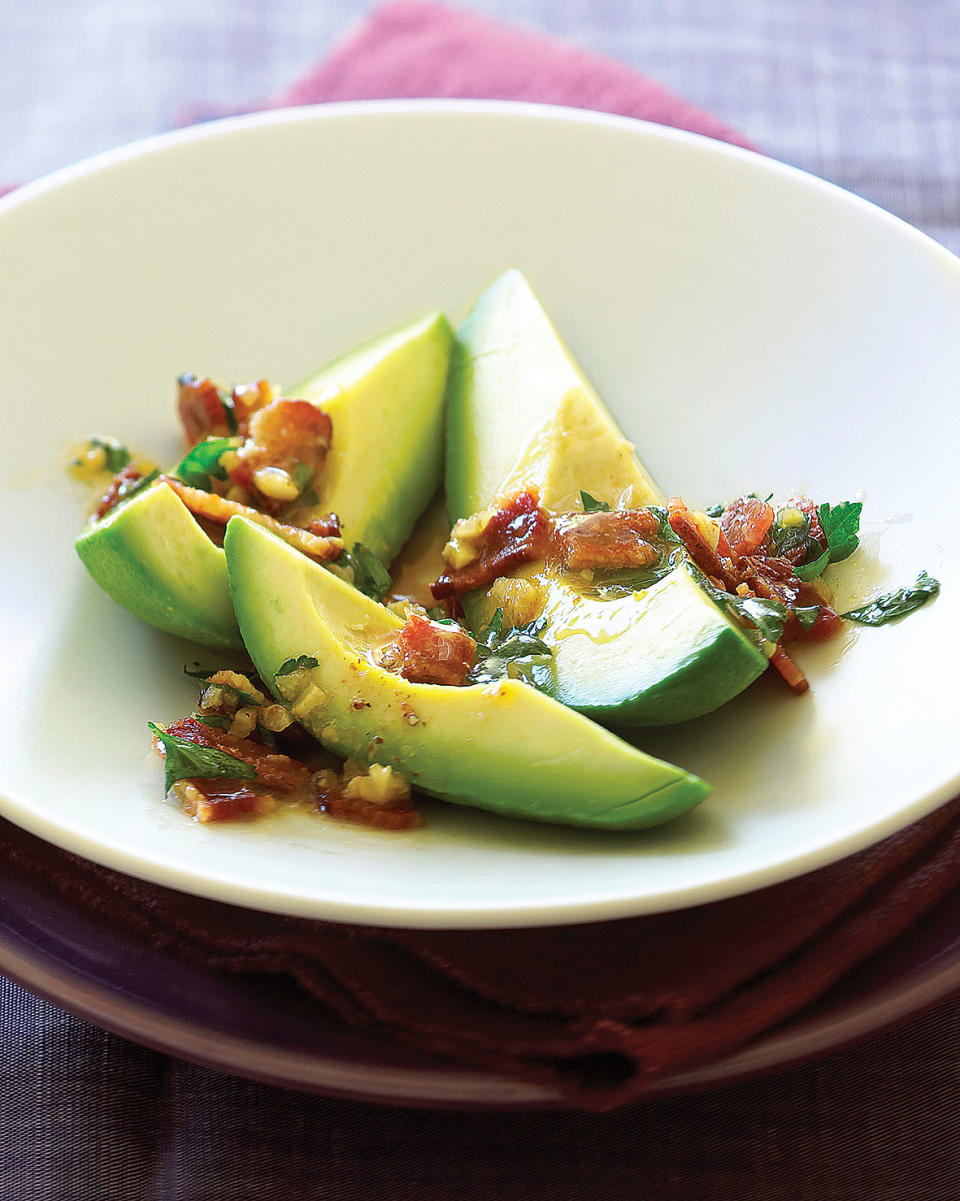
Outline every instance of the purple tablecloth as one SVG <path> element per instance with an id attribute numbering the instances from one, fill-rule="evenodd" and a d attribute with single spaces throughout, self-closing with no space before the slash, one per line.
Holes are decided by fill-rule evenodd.
<path id="1" fill-rule="evenodd" d="M 267 1197 L 528 1198 L 776 1198 L 954 1200 L 960 1193 L 960 1143 L 954 1130 L 960 1102 L 960 1002 L 948 1003 L 903 1029 L 812 1066 L 705 1096 L 665 1101 L 604 1116 L 417 1113 L 300 1097 L 172 1061 L 94 1029 L 0 979 L 0 1199 L 8 1201 L 149 1197 L 186 1199 Z M 488 0 L 473 7 L 561 35 L 642 69 L 745 133 L 771 153 L 861 192 L 960 250 L 960 23 L 953 0 L 741 0 L 735 7 L 708 0 L 604 0 L 591 5 L 537 0 Z M 241 106 L 277 92 L 319 56 L 359 12 L 348 0 L 193 0 L 126 0 L 34 0 L 0 9 L 0 180 L 23 179 L 95 151 L 173 125 L 188 106 Z"/>

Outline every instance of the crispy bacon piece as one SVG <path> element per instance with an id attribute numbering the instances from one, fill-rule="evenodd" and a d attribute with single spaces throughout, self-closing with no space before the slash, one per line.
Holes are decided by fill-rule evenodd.
<path id="1" fill-rule="evenodd" d="M 183 810 L 199 822 L 227 821 L 245 817 L 262 815 L 273 811 L 276 807 L 276 801 L 270 794 L 257 791 L 243 783 L 224 780 L 194 778 L 177 782 L 172 788 Z"/>
<path id="2" fill-rule="evenodd" d="M 277 534 L 290 544 L 310 557 L 320 561 L 337 559 L 343 550 L 343 539 L 323 537 L 304 529 L 283 523 L 257 509 L 187 485 L 172 477 L 164 475 L 159 479 L 172 489 L 194 516 L 224 527 L 232 516 L 241 515 Z"/>
<path id="3" fill-rule="evenodd" d="M 382 660 L 384 664 L 410 682 L 456 686 L 464 684 L 475 659 L 476 643 L 469 635 L 457 627 L 440 625 L 417 614 L 411 614 L 400 631 L 396 643 L 385 649 Z"/>
<path id="4" fill-rule="evenodd" d="M 770 659 L 770 666 L 777 670 L 789 686 L 795 695 L 801 695 L 808 691 L 809 683 L 805 675 L 779 643 Z"/>
<path id="5" fill-rule="evenodd" d="M 770 505 L 752 497 L 742 497 L 732 502 L 724 511 L 720 519 L 720 526 L 724 535 L 732 557 L 753 554 L 764 544 L 774 520 L 774 511 Z"/>
<path id="6" fill-rule="evenodd" d="M 210 726 L 193 717 L 187 717 L 167 726 L 167 733 L 202 746 L 222 751 L 254 767 L 257 773 L 255 782 L 240 780 L 232 783 L 283 793 L 290 793 L 305 789 L 309 783 L 310 773 L 307 767 L 293 759 L 249 738 L 237 738 L 215 727 Z M 155 739 L 155 745 L 162 754 L 162 745 Z"/>
<path id="7" fill-rule="evenodd" d="M 245 436 L 248 424 L 254 412 L 269 404 L 273 393 L 267 380 L 259 380 L 252 384 L 234 386 L 227 404 L 218 386 L 209 378 L 186 373 L 178 378 L 178 411 L 188 442 L 191 446 L 211 436 L 224 437 L 234 434 Z M 232 409 L 233 423 L 229 418 L 227 409 Z"/>
<path id="8" fill-rule="evenodd" d="M 340 521 L 337 513 L 329 513 L 324 517 L 312 520 L 306 528 L 310 533 L 327 538 L 339 537 L 341 533 Z"/>
<path id="9" fill-rule="evenodd" d="M 784 507 L 794 507 L 803 512 L 810 520 L 809 536 L 819 542 L 823 549 L 827 550 L 827 542 L 820 523 L 818 507 L 814 502 L 804 496 L 789 498 Z M 801 546 L 794 551 L 794 557 L 791 561 L 800 562 L 806 553 L 805 548 Z"/>
<path id="10" fill-rule="evenodd" d="M 178 411 L 188 442 L 192 446 L 210 436 L 226 437 L 231 433 L 229 422 L 217 385 L 209 378 L 186 373 L 178 378 Z"/>
<path id="11" fill-rule="evenodd" d="M 723 558 L 710 544 L 704 536 L 698 524 L 681 498 L 673 497 L 668 500 L 668 516 L 671 527 L 684 543 L 688 552 L 693 560 L 716 585 L 731 592 L 735 591 L 739 581 L 728 558 Z"/>
<path id="12" fill-rule="evenodd" d="M 235 463 L 228 467 L 228 475 L 233 482 L 244 488 L 257 491 L 265 508 L 278 510 L 289 497 L 279 499 L 264 492 L 258 485 L 257 473 L 266 468 L 280 469 L 293 479 L 299 464 L 305 466 L 312 476 L 324 461 L 332 436 L 332 423 L 329 416 L 310 402 L 302 400 L 279 399 L 256 411 L 250 419 L 247 437 L 238 450 Z"/>
<path id="13" fill-rule="evenodd" d="M 360 798 L 348 796 L 339 788 L 315 790 L 317 807 L 319 811 L 333 817 L 374 828 L 393 831 L 416 828 L 421 825 L 420 814 L 409 802 L 397 805 L 380 804 Z"/>
<path id="14" fill-rule="evenodd" d="M 806 640 L 820 641 L 833 636 L 842 627 L 842 620 L 833 608 L 827 604 L 811 584 L 800 580 L 793 574 L 793 565 L 788 559 L 774 556 L 752 555 L 738 559 L 737 569 L 741 579 L 756 595 L 783 603 L 790 612 L 783 635 L 785 641 Z M 793 613 L 797 608 L 819 606 L 820 611 L 813 625 L 804 630 Z"/>
<path id="15" fill-rule="evenodd" d="M 143 478 L 143 472 L 132 465 L 127 465 L 112 479 L 107 491 L 101 499 L 95 512 L 95 519 L 99 520 L 116 507 L 119 503 L 129 492 L 134 484 Z"/>
<path id="16" fill-rule="evenodd" d="M 480 556 L 463 568 L 445 571 L 430 587 L 435 599 L 441 600 L 468 592 L 490 583 L 497 578 L 508 574 L 523 563 L 546 557 L 552 537 L 552 523 L 549 516 L 539 505 L 539 494 L 533 489 L 527 489 L 507 498 L 493 514 L 476 540 L 480 547 Z"/>
<path id="17" fill-rule="evenodd" d="M 562 565 L 572 571 L 598 568 L 612 570 L 650 565 L 658 559 L 659 551 L 646 540 L 658 533 L 659 525 L 657 518 L 645 508 L 622 511 L 602 511 L 586 514 L 569 514 L 559 519 L 556 526 L 554 552 Z"/>

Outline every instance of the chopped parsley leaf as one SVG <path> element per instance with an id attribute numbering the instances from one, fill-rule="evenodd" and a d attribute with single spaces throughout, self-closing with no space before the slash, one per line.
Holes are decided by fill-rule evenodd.
<path id="1" fill-rule="evenodd" d="M 90 438 L 89 443 L 92 448 L 102 449 L 105 453 L 105 468 L 113 474 L 117 474 L 131 462 L 131 455 L 128 449 L 115 439 L 101 436 L 94 436 Z"/>
<path id="2" fill-rule="evenodd" d="M 345 550 L 337 562 L 337 566 L 352 568 L 354 586 L 364 594 L 378 602 L 389 592 L 392 585 L 392 579 L 389 572 L 375 554 L 359 542 L 354 544 L 353 549 L 349 551 Z"/>
<path id="3" fill-rule="evenodd" d="M 598 500 L 586 491 L 580 490 L 580 496 L 584 513 L 607 512 L 611 511 L 611 506 L 605 501 Z"/>
<path id="4" fill-rule="evenodd" d="M 938 595 L 940 590 L 940 583 L 924 570 L 920 572 L 914 584 L 879 595 L 867 604 L 841 614 L 842 618 L 864 625 L 877 627 L 907 615 L 920 607 Z"/>
<path id="5" fill-rule="evenodd" d="M 519 678 L 536 687 L 542 687 L 547 681 L 546 673 L 552 672 L 553 652 L 537 635 L 542 627 L 542 622 L 532 622 L 525 626 L 503 630 L 503 610 L 498 608 L 477 641 L 476 663 L 467 678 L 470 683 L 489 683 L 508 678 Z"/>
<path id="6" fill-rule="evenodd" d="M 224 715 L 218 714 L 194 714 L 194 719 L 206 725 L 222 730 L 228 730 L 231 724 L 231 720 Z"/>
<path id="7" fill-rule="evenodd" d="M 807 630 L 811 628 L 816 622 L 821 611 L 821 605 L 811 605 L 809 606 L 800 606 L 794 610 L 794 614 L 798 622 L 802 629 Z"/>
<path id="8" fill-rule="evenodd" d="M 818 511 L 821 526 L 826 539 L 830 563 L 839 562 L 850 556 L 859 546 L 859 528 L 862 502 L 844 501 L 835 506 L 825 503 L 819 506 Z"/>
<path id="9" fill-rule="evenodd" d="M 257 779 L 256 769 L 251 765 L 223 751 L 202 746 L 190 741 L 168 733 L 152 722 L 147 724 L 165 748 L 165 772 L 164 793 L 168 793 L 173 784 L 184 779 L 202 778 Z"/>
<path id="10" fill-rule="evenodd" d="M 314 656 L 302 654 L 296 657 L 289 658 L 282 663 L 275 673 L 275 678 L 291 674 L 295 671 L 311 669 L 318 666 L 318 659 Z"/>
<path id="11" fill-rule="evenodd" d="M 298 462 L 294 465 L 293 477 L 300 493 L 302 493 L 313 477 L 313 473 L 310 467 L 306 463 Z"/>
<path id="12" fill-rule="evenodd" d="M 240 444 L 240 438 L 218 438 L 210 437 L 191 448 L 175 469 L 174 475 L 189 486 L 207 491 L 211 490 L 213 479 L 223 480 L 227 478 L 226 470 L 220 465 L 220 459 L 226 452 L 237 449 Z"/>

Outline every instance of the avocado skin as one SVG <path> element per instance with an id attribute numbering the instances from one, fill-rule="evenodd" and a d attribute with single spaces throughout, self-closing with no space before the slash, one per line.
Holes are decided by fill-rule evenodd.
<path id="1" fill-rule="evenodd" d="M 650 475 L 629 448 L 628 462 L 621 460 L 604 483 L 596 454 L 623 454 L 614 437 L 583 438 L 563 425 L 576 413 L 583 424 L 595 413 L 594 429 L 616 428 L 609 413 L 567 350 L 526 279 L 513 269 L 499 278 L 483 293 L 458 331 L 448 396 L 446 492 L 451 519 L 487 507 L 498 493 L 522 485 L 527 468 L 534 477 L 565 480 L 564 486 L 540 497 L 545 506 L 573 507 L 577 491 L 568 486 L 571 479 L 614 508 L 628 483 L 644 504 L 657 499 Z M 554 679 L 544 690 L 561 702 L 605 724 L 627 728 L 670 724 L 702 716 L 735 697 L 766 670 L 767 658 L 680 568 L 642 593 L 640 599 L 584 601 L 571 584 L 540 564 L 518 574 L 548 576 L 544 626 L 537 633 L 554 651 Z M 492 617 L 492 603 L 484 592 L 464 597 L 464 606 L 475 632 Z M 544 471 L 544 458 L 552 456 L 553 470 Z M 620 627 L 616 637 L 608 634 L 614 620 Z"/>
<path id="2" fill-rule="evenodd" d="M 321 403 L 324 393 L 337 390 L 330 403 L 336 444 L 338 420 L 347 438 L 363 445 L 330 453 L 337 484 L 312 516 L 333 510 L 342 517 L 348 542 L 364 542 L 388 565 L 440 485 L 442 473 L 443 403 L 453 334 L 444 316 L 434 311 L 345 354 L 287 394 Z M 123 503 L 102 520 L 92 523 L 75 541 L 76 551 L 94 580 L 112 599 L 143 620 L 163 630 L 211 647 L 241 649 L 243 645 L 232 608 L 224 552 L 214 545 L 169 487 L 155 486 Z M 363 414 L 377 405 L 380 411 L 366 419 Z"/>
<path id="3" fill-rule="evenodd" d="M 457 688 L 411 683 L 376 666 L 368 647 L 388 640 L 403 625 L 395 616 L 254 524 L 234 517 L 228 527 L 225 544 L 233 603 L 249 655 L 273 693 L 325 746 L 339 754 L 394 767 L 422 791 L 445 800 L 514 817 L 607 830 L 630 830 L 660 824 L 694 807 L 709 793 L 709 786 L 699 778 L 644 754 L 580 715 L 516 680 Z M 300 654 L 315 655 L 319 664 L 303 674 L 294 694 L 274 676 L 281 663 Z"/>

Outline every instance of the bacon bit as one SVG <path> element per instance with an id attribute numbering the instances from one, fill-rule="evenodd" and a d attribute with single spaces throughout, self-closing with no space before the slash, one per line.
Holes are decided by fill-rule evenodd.
<path id="1" fill-rule="evenodd" d="M 313 790 L 318 810 L 329 816 L 378 829 L 394 831 L 417 828 L 421 825 L 420 815 L 409 799 L 380 803 L 362 797 L 347 795 L 345 791 L 350 783 L 334 771 L 320 771 L 313 778 Z"/>
<path id="2" fill-rule="evenodd" d="M 329 513 L 324 517 L 311 521 L 306 528 L 309 532 L 321 537 L 331 538 L 332 537 L 339 537 L 341 533 L 340 521 L 337 513 Z"/>
<path id="3" fill-rule="evenodd" d="M 245 817 L 259 816 L 275 811 L 276 799 L 269 794 L 259 792 L 245 784 L 221 780 L 193 778 L 174 783 L 173 790 L 184 812 L 199 822 L 227 821 Z"/>
<path id="4" fill-rule="evenodd" d="M 289 793 L 307 788 L 310 773 L 307 767 L 286 755 L 275 752 L 265 745 L 250 738 L 237 738 L 215 727 L 209 726 L 193 717 L 187 717 L 167 726 L 167 733 L 202 746 L 222 751 L 254 767 L 257 773 L 255 786 L 284 793 Z M 155 737 L 154 744 L 162 755 L 162 746 Z M 245 781 L 234 781 L 233 785 L 251 786 Z"/>
<path id="5" fill-rule="evenodd" d="M 743 557 L 737 564 L 741 577 L 759 596 L 783 603 L 790 612 L 782 637 L 787 641 L 820 641 L 831 637 L 839 631 L 843 621 L 833 608 L 827 604 L 811 584 L 800 580 L 793 574 L 793 564 L 785 557 L 754 555 Z M 794 615 L 795 608 L 817 606 L 820 610 L 816 620 L 810 628 L 804 629 Z"/>
<path id="6" fill-rule="evenodd" d="M 559 519 L 556 526 L 555 545 L 558 559 L 565 568 L 574 571 L 598 568 L 611 570 L 648 566 L 658 559 L 659 551 L 644 539 L 654 536 L 659 531 L 659 522 L 653 514 L 643 508 L 623 511 L 600 511 L 588 514 L 569 514 Z"/>
<path id="7" fill-rule="evenodd" d="M 116 507 L 119 503 L 130 491 L 133 485 L 144 477 L 144 473 L 132 465 L 128 465 L 121 470 L 111 481 L 107 491 L 100 501 L 95 513 L 95 520 L 99 520 Z"/>
<path id="8" fill-rule="evenodd" d="M 475 659 L 476 643 L 468 634 L 456 627 L 439 625 L 413 612 L 407 619 L 399 634 L 396 642 L 384 649 L 382 660 L 384 665 L 411 682 L 444 685 L 458 687 L 464 684 Z"/>
<path id="9" fill-rule="evenodd" d="M 724 511 L 720 519 L 721 528 L 733 557 L 752 554 L 762 546 L 766 539 L 775 517 L 774 511 L 770 505 L 753 497 L 742 497 L 732 502 Z"/>
<path id="10" fill-rule="evenodd" d="M 319 561 L 326 561 L 338 558 L 343 549 L 343 541 L 339 538 L 327 538 L 306 530 L 283 523 L 257 509 L 187 485 L 172 477 L 164 475 L 158 479 L 174 491 L 194 516 L 224 527 L 232 516 L 240 515 L 272 531 L 306 555 Z"/>
<path id="11" fill-rule="evenodd" d="M 802 671 L 789 656 L 779 642 L 770 660 L 770 666 L 777 670 L 789 686 L 795 695 L 801 695 L 807 692 L 809 688 L 809 682 Z"/>
<path id="12" fill-rule="evenodd" d="M 508 574 L 523 563 L 546 557 L 553 531 L 551 519 L 539 505 L 539 493 L 531 488 L 502 499 L 476 540 L 481 548 L 479 556 L 462 568 L 445 572 L 430 587 L 435 600 L 441 600 L 468 592 L 490 583 L 497 578 Z"/>
<path id="13" fill-rule="evenodd" d="M 237 433 L 245 437 L 251 417 L 257 411 L 269 405 L 274 399 L 272 387 L 267 379 L 261 379 L 250 384 L 234 386 L 231 396 L 237 428 Z"/>
<path id="14" fill-rule="evenodd" d="M 820 523 L 818 506 L 812 501 L 806 497 L 801 496 L 790 498 L 786 503 L 785 507 L 794 507 L 803 512 L 810 519 L 810 526 L 809 533 L 811 537 L 818 541 L 823 550 L 827 550 L 827 541 Z M 805 552 L 803 548 L 799 548 L 796 554 L 801 557 Z"/>
<path id="15" fill-rule="evenodd" d="M 668 516 L 671 527 L 684 543 L 688 552 L 693 560 L 716 585 L 728 591 L 734 592 L 739 581 L 736 577 L 730 560 L 722 558 L 708 543 L 694 518 L 681 498 L 673 497 L 668 500 Z"/>
<path id="16" fill-rule="evenodd" d="M 286 501 L 266 494 L 258 486 L 257 473 L 266 468 L 279 469 L 293 480 L 298 465 L 303 464 L 313 476 L 324 460 L 332 438 L 332 423 L 329 416 L 310 402 L 301 400 L 278 399 L 255 412 L 250 420 L 248 436 L 236 453 L 236 460 L 227 466 L 227 473 L 234 484 L 258 493 L 262 507 L 269 511 L 278 511 Z"/>
<path id="17" fill-rule="evenodd" d="M 393 831 L 417 828 L 422 824 L 419 812 L 412 806 L 395 808 L 364 800 L 360 798 L 349 797 L 340 792 L 333 791 L 317 795 L 317 809 L 329 816 L 374 828 Z"/>
<path id="18" fill-rule="evenodd" d="M 231 433 L 226 411 L 216 384 L 206 376 L 201 378 L 189 373 L 179 376 L 178 411 L 189 445 L 192 446 L 210 436 L 226 437 Z"/>

